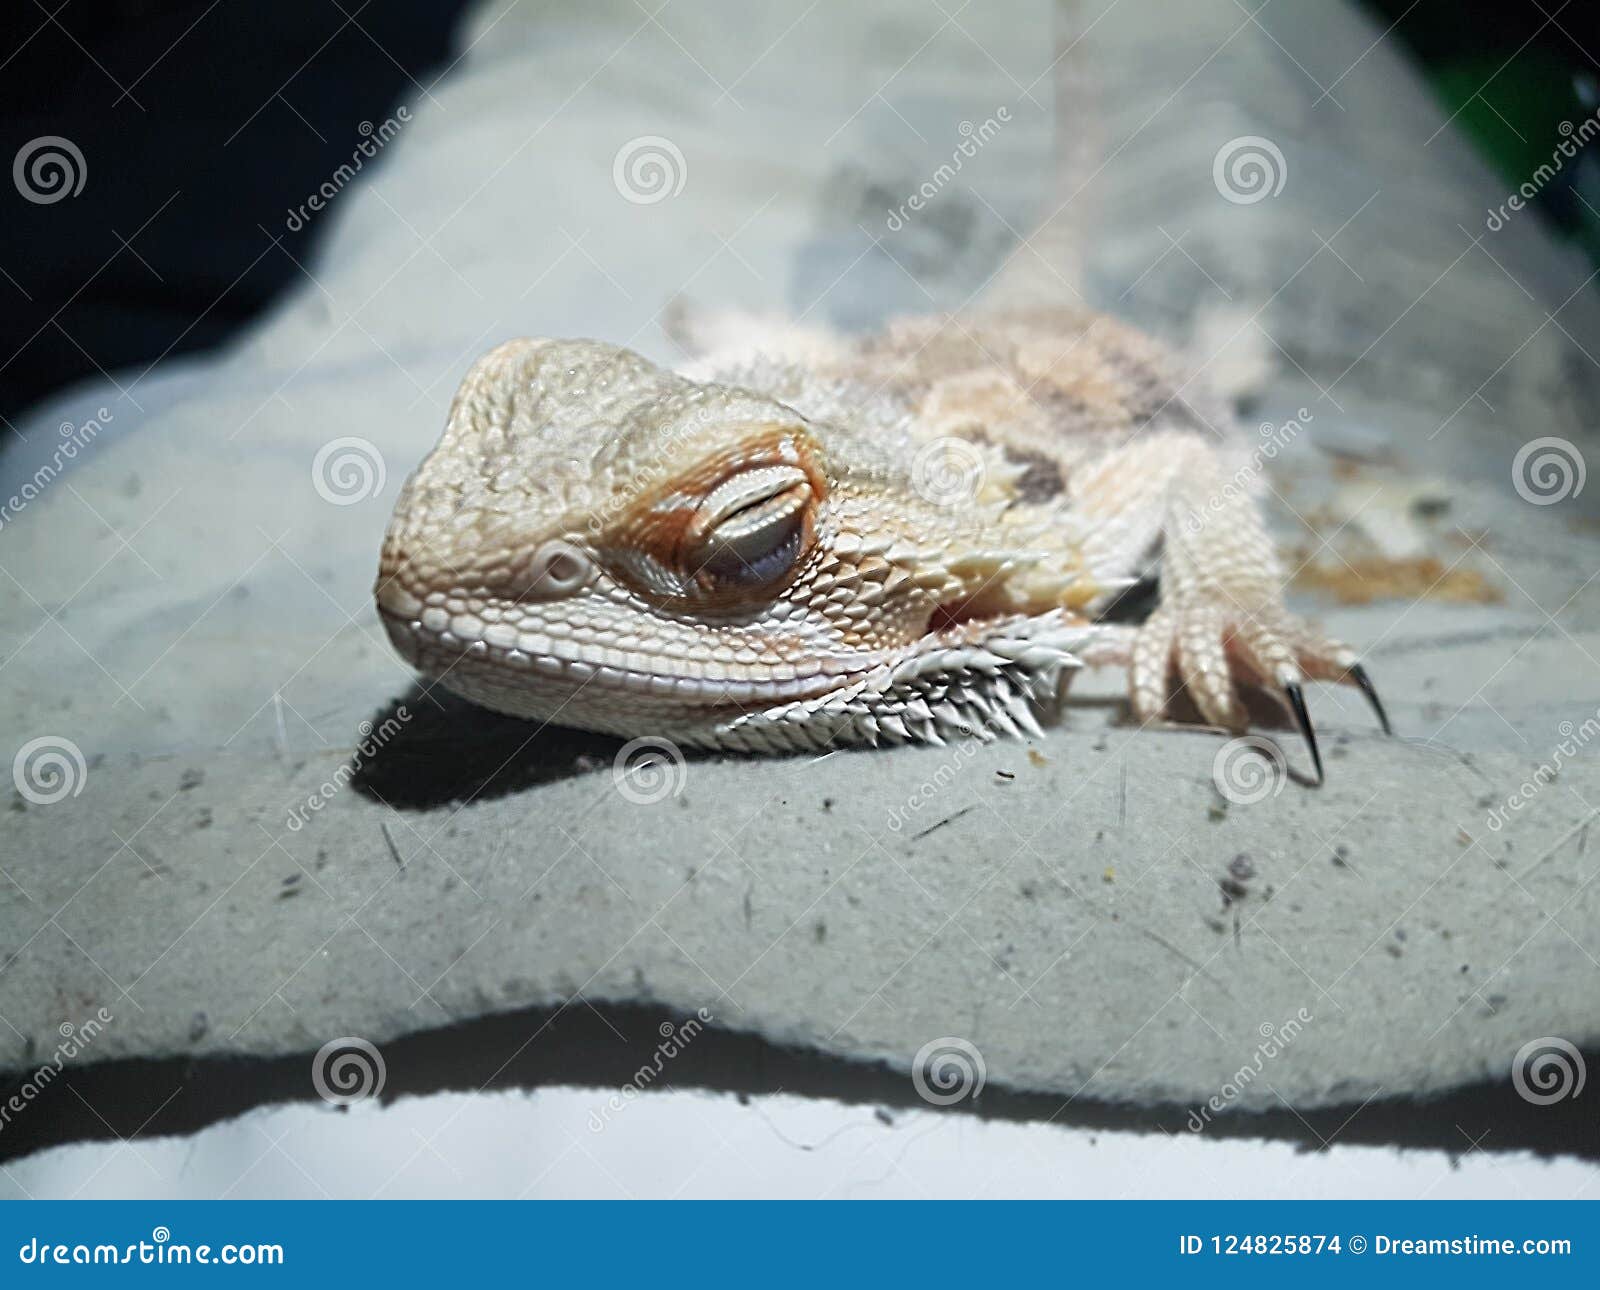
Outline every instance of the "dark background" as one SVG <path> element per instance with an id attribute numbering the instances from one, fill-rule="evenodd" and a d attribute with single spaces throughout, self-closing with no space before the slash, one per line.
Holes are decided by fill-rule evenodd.
<path id="1" fill-rule="evenodd" d="M 286 233 L 285 215 L 353 154 L 363 121 L 377 125 L 449 67 L 459 54 L 460 0 L 6 0 L 0 48 L 0 162 L 43 134 L 69 138 L 86 158 L 87 180 L 80 195 L 44 206 L 23 201 L 12 184 L 0 183 L 0 417 L 8 425 L 53 390 L 98 370 L 142 369 L 166 356 L 218 345 L 297 279 L 325 220 Z M 1576 121 L 1600 105 L 1600 12 L 1593 0 L 1518 0 L 1476 4 L 1445 0 L 1366 0 L 1375 19 L 1414 53 L 1441 99 L 1511 187 L 1547 159 L 1560 122 Z M 1541 190 L 1536 203 L 1553 229 L 1577 240 L 1600 265 L 1600 151 L 1595 148 Z"/>
<path id="2" fill-rule="evenodd" d="M 356 151 L 362 121 L 377 126 L 401 103 L 412 104 L 457 55 L 456 31 L 464 0 L 5 0 L 0 61 L 0 161 L 9 169 L 19 148 L 40 135 L 61 135 L 76 144 L 86 160 L 87 180 L 80 195 L 40 206 L 21 199 L 7 172 L 0 187 L 5 232 L 0 251 L 0 415 L 10 420 L 51 391 L 100 369 L 144 368 L 164 356 L 219 345 L 296 280 L 325 221 L 311 220 L 300 233 L 285 232 L 286 216 Z"/>

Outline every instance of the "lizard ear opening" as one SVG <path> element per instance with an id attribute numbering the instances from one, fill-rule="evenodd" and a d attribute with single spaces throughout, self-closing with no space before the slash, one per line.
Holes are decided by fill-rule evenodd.
<path id="1" fill-rule="evenodd" d="M 595 572 L 593 564 L 584 552 L 570 543 L 557 539 L 552 539 L 541 544 L 527 561 L 517 596 L 518 600 L 546 600 L 566 598 L 575 594 L 590 582 Z"/>

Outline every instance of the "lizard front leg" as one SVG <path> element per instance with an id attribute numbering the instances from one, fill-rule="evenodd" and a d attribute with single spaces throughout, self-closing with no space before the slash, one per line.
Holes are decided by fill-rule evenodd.
<path id="1" fill-rule="evenodd" d="M 1160 598 L 1146 622 L 1133 629 L 1108 629 L 1086 662 L 1127 666 L 1132 710 L 1143 721 L 1167 713 L 1175 679 L 1181 681 L 1206 721 L 1239 732 L 1249 724 L 1239 688 L 1247 682 L 1280 694 L 1307 741 L 1320 783 L 1322 764 L 1301 688 L 1308 678 L 1358 685 L 1372 704 L 1386 732 L 1390 727 L 1372 684 L 1353 649 L 1326 636 L 1284 608 L 1282 568 L 1248 486 L 1253 473 L 1239 450 L 1194 431 L 1170 430 L 1140 435 L 1074 472 L 1069 488 L 1073 508 L 1084 524 L 1084 560 L 1091 570 L 1122 574 L 1137 570 L 1153 549 L 1160 549 Z"/>

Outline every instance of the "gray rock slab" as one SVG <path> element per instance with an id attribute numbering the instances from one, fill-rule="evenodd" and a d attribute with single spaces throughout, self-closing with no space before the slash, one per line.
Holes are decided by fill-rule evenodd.
<path id="1" fill-rule="evenodd" d="M 1467 406 L 1444 433 L 1474 424 L 1443 476 L 1448 508 L 1418 521 L 1428 552 L 1485 578 L 1494 602 L 1300 603 L 1367 649 L 1402 738 L 1383 740 L 1356 697 L 1324 687 L 1313 698 L 1330 770 L 1321 791 L 1272 774 L 1228 799 L 1218 790 L 1217 737 L 1124 726 L 1113 676 L 1080 684 L 1060 725 L 1036 742 L 836 753 L 823 759 L 691 759 L 655 780 L 614 771 L 615 743 L 524 726 L 417 694 L 368 605 L 377 547 L 401 477 L 434 440 L 457 378 L 480 349 L 515 333 L 600 334 L 669 358 L 658 319 L 674 295 L 843 317 L 964 300 L 1044 201 L 1051 146 L 1049 11 L 1040 4 L 973 35 L 906 10 L 749 21 L 664 35 L 623 4 L 577 22 L 484 7 L 459 70 L 431 91 L 370 174 L 331 203 L 332 236 L 306 287 L 223 355 L 71 392 L 31 420 L 3 463 L 5 496 L 43 481 L 4 522 L 0 615 L 5 753 L 58 751 L 64 775 L 12 798 L 0 848 L 0 1067 L 26 1069 L 101 1007 L 114 1018 L 75 1061 L 147 1055 L 299 1052 L 351 1033 L 376 1041 L 493 1011 L 582 999 L 647 1001 L 843 1057 L 906 1068 L 929 1041 L 954 1036 L 977 1047 L 995 1084 L 1100 1100 L 1204 1102 L 1272 1047 L 1263 1076 L 1237 1087 L 1231 1106 L 1321 1106 L 1500 1078 L 1529 1039 L 1600 1039 L 1600 896 L 1589 832 L 1600 790 L 1592 739 L 1600 700 L 1599 544 L 1579 498 L 1535 506 L 1512 488 L 1511 457 L 1526 434 Z M 1312 397 L 1317 419 L 1270 475 L 1284 543 L 1326 564 L 1371 545 L 1340 444 L 1380 445 L 1353 478 L 1374 488 L 1409 480 L 1407 425 L 1434 431 L 1489 373 L 1474 371 L 1441 396 L 1400 386 L 1321 393 L 1327 375 L 1299 348 L 1262 395 L 1276 421 Z M 882 195 L 912 188 L 1001 103 L 1017 110 L 913 244 L 850 233 Z M 627 200 L 612 177 L 616 156 L 641 137 L 669 138 L 686 171 L 681 193 L 647 205 Z M 338 476 L 318 454 L 339 439 L 352 454 Z"/>

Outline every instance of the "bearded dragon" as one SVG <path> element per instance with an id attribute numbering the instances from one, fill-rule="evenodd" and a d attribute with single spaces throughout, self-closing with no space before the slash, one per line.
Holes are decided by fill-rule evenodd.
<path id="1" fill-rule="evenodd" d="M 1356 684 L 1389 725 L 1359 657 L 1284 609 L 1282 571 L 1256 503 L 1249 447 L 1220 400 L 1183 374 L 1173 355 L 1132 327 L 1090 312 L 1044 309 L 903 320 L 862 339 L 750 319 L 710 328 L 709 351 L 674 373 L 618 346 L 590 340 L 514 339 L 477 360 L 456 394 L 441 440 L 403 487 L 383 544 L 375 600 L 392 643 L 415 668 L 476 703 L 502 713 L 626 736 L 655 735 L 688 745 L 764 752 L 1034 731 L 1082 665 L 1125 667 L 1133 715 L 1145 723 L 1165 717 L 1180 685 L 1206 723 L 1239 733 L 1247 728 L 1246 687 L 1275 691 L 1299 725 L 1321 783 L 1322 764 L 1302 691 L 1307 679 Z M 1119 594 L 1155 573 L 1160 599 L 1141 624 L 1105 621 Z"/>

